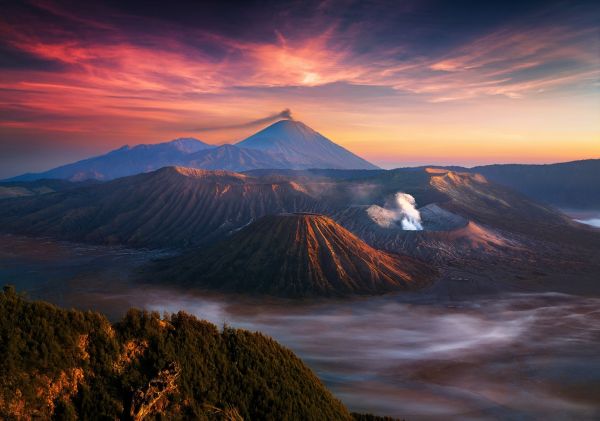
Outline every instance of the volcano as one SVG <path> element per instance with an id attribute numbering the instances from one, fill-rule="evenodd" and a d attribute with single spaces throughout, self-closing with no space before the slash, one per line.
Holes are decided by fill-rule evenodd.
<path id="1" fill-rule="evenodd" d="M 303 169 L 311 168 L 330 169 L 379 169 L 376 166 L 361 158 L 333 142 L 301 122 L 293 120 L 281 120 L 236 144 L 240 147 L 258 150 L 280 157 L 291 163 L 288 168 Z"/>
<path id="2" fill-rule="evenodd" d="M 316 214 L 299 213 L 266 216 L 249 225 L 207 251 L 200 250 L 160 263 L 159 276 L 192 288 L 207 288 L 228 291 L 294 297 L 323 296 L 340 296 L 352 294 L 380 294 L 392 291 L 416 289 L 430 283 L 436 272 L 420 261 L 404 256 L 388 254 L 374 249 L 328 217 Z"/>
<path id="3" fill-rule="evenodd" d="M 61 166 L 42 173 L 28 173 L 12 178 L 6 181 L 30 181 L 42 179 L 63 179 L 71 181 L 79 181 L 92 179 L 104 181 L 153 171 L 168 166 L 180 166 L 201 169 L 213 170 L 246 171 L 260 169 L 363 169 L 371 170 L 377 167 L 321 135 L 306 125 L 298 121 L 282 120 L 270 126 L 234 145 L 225 144 L 220 146 L 210 145 L 193 138 L 183 138 L 163 143 L 121 147 L 108 153 Z"/>

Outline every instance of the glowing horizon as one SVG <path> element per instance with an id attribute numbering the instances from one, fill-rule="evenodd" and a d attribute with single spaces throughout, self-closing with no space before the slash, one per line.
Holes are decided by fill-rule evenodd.
<path id="1" fill-rule="evenodd" d="M 109 1 L 75 8 L 59 1 L 33 1 L 11 6 L 0 20 L 0 133 L 0 179 L 29 171 L 38 171 L 117 148 L 123 144 L 156 143 L 179 137 L 194 137 L 212 144 L 232 143 L 246 137 L 268 124 L 256 123 L 289 107 L 298 119 L 349 150 L 384 168 L 431 164 L 472 165 L 509 162 L 546 163 L 600 157 L 600 40 L 597 19 L 599 7 L 590 2 L 578 2 L 567 7 L 562 3 L 526 2 L 519 6 L 498 4 L 491 12 L 474 3 L 454 8 L 442 2 L 375 2 L 366 7 L 363 2 L 276 3 L 260 8 L 249 6 L 227 11 L 216 4 L 180 6 L 177 11 Z"/>

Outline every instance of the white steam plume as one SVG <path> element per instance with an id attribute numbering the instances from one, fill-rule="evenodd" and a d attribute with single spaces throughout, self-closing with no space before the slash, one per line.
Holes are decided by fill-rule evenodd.
<path id="1" fill-rule="evenodd" d="M 401 222 L 403 230 L 422 230 L 421 217 L 419 210 L 415 208 L 416 202 L 413 196 L 405 193 L 398 192 L 395 196 L 395 200 L 400 210 L 402 215 Z"/>
<path id="2" fill-rule="evenodd" d="M 416 203 L 414 197 L 409 194 L 399 192 L 394 195 L 394 202 L 385 206 L 385 208 L 375 205 L 370 206 L 367 210 L 369 217 L 380 226 L 385 228 L 389 228 L 400 225 L 403 230 L 423 230 L 420 212 L 415 208 Z"/>

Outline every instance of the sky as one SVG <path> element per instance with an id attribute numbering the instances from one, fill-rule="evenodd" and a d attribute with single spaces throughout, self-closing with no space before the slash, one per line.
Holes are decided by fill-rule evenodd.
<path id="1" fill-rule="evenodd" d="M 600 157 L 600 3 L 589 1 L 360 1 L 306 1 L 184 2 L 103 0 L 91 2 L 41 0 L 0 2 L 0 178 L 50 168 L 130 144 L 156 143 L 180 137 L 194 137 L 212 144 L 234 143 L 246 137 L 282 116 L 293 116 L 339 144 L 384 168 L 431 164 L 547 163 Z"/>

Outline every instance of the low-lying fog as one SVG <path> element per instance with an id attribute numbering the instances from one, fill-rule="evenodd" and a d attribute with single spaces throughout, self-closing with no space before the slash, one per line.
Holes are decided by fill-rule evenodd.
<path id="1" fill-rule="evenodd" d="M 576 221 L 584 224 L 589 225 L 600 228 L 600 211 L 596 211 L 584 210 L 583 211 L 577 210 L 564 210 L 562 211 Z"/>
<path id="2" fill-rule="evenodd" d="M 298 303 L 269 299 L 263 300 L 217 295 L 189 294 L 173 289 L 140 286 L 129 280 L 133 269 L 158 254 L 123 249 L 73 245 L 3 235 L 0 239 L 0 284 L 11 283 L 34 298 L 44 299 L 63 306 L 99 310 L 116 319 L 132 306 L 163 312 L 187 311 L 220 326 L 224 324 L 264 332 L 295 351 L 350 409 L 412 419 L 598 419 L 600 415 L 600 299 L 559 294 L 509 294 L 442 302 L 399 295 L 347 301 L 323 301 L 315 303 Z"/>

